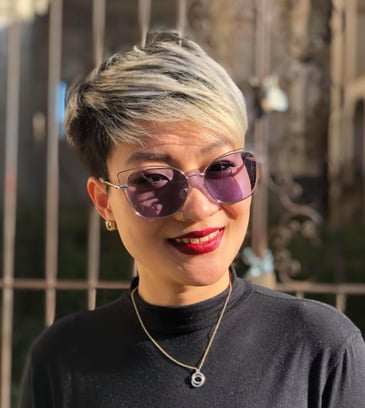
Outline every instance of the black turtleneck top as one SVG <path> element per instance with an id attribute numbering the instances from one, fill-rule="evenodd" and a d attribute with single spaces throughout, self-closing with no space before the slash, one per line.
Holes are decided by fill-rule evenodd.
<path id="1" fill-rule="evenodd" d="M 131 302 L 130 292 L 108 305 L 95 310 L 76 314 L 59 320 L 35 341 L 30 351 L 22 382 L 21 408 L 119 408 L 156 407 L 181 408 L 190 407 L 301 408 L 365 408 L 365 345 L 359 330 L 344 316 L 328 305 L 313 301 L 301 299 L 257 286 L 234 276 L 232 294 L 224 316 L 202 370 L 206 378 L 205 384 L 199 388 L 192 387 L 190 381 L 192 371 L 174 364 L 154 346 L 141 328 Z M 144 323 L 157 342 L 175 359 L 192 366 L 199 364 L 227 295 L 227 291 L 209 300 L 185 307 L 161 307 L 148 304 L 135 294 L 136 303 Z"/>

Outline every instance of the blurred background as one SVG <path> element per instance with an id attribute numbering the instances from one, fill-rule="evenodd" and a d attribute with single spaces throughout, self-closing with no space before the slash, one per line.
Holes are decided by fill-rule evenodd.
<path id="1" fill-rule="evenodd" d="M 142 44 L 149 29 L 175 29 L 190 36 L 227 69 L 245 96 L 249 115 L 249 129 L 246 140 L 247 148 L 255 152 L 260 162 L 260 184 L 255 194 L 249 235 L 236 260 L 237 273 L 260 284 L 329 303 L 345 313 L 365 332 L 365 132 L 364 128 L 365 72 L 365 0 L 76 0 L 0 0 L 0 199 L 1 213 L 0 256 L 2 264 L 0 280 L 1 358 L 1 408 L 16 407 L 24 358 L 33 339 L 56 318 L 103 304 L 119 296 L 128 286 L 133 273 L 133 263 L 123 248 L 117 235 L 105 232 L 87 196 L 85 185 L 87 174 L 67 144 L 63 128 L 64 98 L 68 86 L 112 54 Z"/>

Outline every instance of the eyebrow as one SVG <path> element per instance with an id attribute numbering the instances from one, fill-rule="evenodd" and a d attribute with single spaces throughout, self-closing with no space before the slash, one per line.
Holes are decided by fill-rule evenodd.
<path id="1" fill-rule="evenodd" d="M 126 164 L 130 164 L 136 161 L 142 160 L 143 161 L 159 161 L 167 163 L 172 163 L 174 160 L 170 154 L 166 153 L 157 153 L 145 151 L 138 151 L 131 154 L 131 156 L 127 159 Z M 225 141 L 219 140 L 207 146 L 205 146 L 201 149 L 201 153 L 206 153 L 211 151 L 220 146 L 229 145 Z"/>
<path id="2" fill-rule="evenodd" d="M 140 152 L 135 152 L 127 159 L 126 164 L 130 164 L 136 161 L 142 160 L 147 161 L 162 161 L 167 163 L 171 163 L 173 160 L 172 156 L 169 154 L 154 153 L 150 152 L 138 151 Z"/>

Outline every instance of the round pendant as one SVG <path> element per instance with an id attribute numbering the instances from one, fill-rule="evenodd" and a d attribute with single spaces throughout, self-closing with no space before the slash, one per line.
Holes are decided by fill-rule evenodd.
<path id="1" fill-rule="evenodd" d="M 197 370 L 192 374 L 191 379 L 191 385 L 195 388 L 201 387 L 205 383 L 205 379 L 206 379 L 203 373 L 200 372 L 200 370 Z"/>

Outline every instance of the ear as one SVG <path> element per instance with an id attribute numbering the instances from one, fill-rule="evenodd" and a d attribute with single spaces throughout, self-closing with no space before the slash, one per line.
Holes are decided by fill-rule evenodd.
<path id="1" fill-rule="evenodd" d="M 96 209 L 103 219 L 107 220 L 114 220 L 114 217 L 109 205 L 109 196 L 106 187 L 98 178 L 94 177 L 89 177 L 87 184 L 87 189 L 90 197 Z"/>

